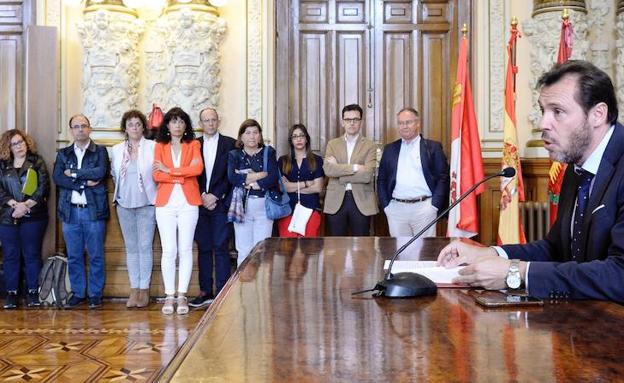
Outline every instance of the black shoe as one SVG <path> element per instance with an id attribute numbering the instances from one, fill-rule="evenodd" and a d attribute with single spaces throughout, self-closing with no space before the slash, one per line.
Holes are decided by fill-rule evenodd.
<path id="1" fill-rule="evenodd" d="M 41 304 L 39 299 L 39 295 L 37 291 L 38 290 L 29 290 L 27 297 L 27 306 L 30 307 L 39 307 Z"/>
<path id="2" fill-rule="evenodd" d="M 82 297 L 80 297 L 73 295 L 75 296 L 72 296 L 65 307 L 67 309 L 72 309 L 82 304 L 86 301 L 86 298 Z"/>
<path id="3" fill-rule="evenodd" d="M 18 300 L 17 293 L 12 291 L 11 292 L 7 292 L 6 298 L 4 306 L 4 309 L 14 309 L 18 307 Z"/>
<path id="4" fill-rule="evenodd" d="M 210 304 L 214 299 L 214 296 L 211 294 L 201 294 L 196 297 L 190 301 L 188 303 L 189 306 L 197 308 L 206 306 Z"/>
<path id="5" fill-rule="evenodd" d="M 89 303 L 88 305 L 89 309 L 94 309 L 98 308 L 102 306 L 102 298 L 100 297 L 89 297 Z"/>

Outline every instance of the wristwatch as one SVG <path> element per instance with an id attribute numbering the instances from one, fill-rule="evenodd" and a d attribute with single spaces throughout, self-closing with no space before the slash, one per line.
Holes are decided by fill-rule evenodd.
<path id="1" fill-rule="evenodd" d="M 519 264 L 519 260 L 515 259 L 511 261 L 508 273 L 505 281 L 507 288 L 512 289 L 516 289 L 520 288 L 522 280 L 520 276 Z"/>

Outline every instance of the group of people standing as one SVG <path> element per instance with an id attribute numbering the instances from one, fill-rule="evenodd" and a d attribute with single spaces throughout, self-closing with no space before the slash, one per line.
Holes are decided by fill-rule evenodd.
<path id="1" fill-rule="evenodd" d="M 231 274 L 229 246 L 233 224 L 239 266 L 257 243 L 272 235 L 274 223 L 267 213 L 266 198 L 280 200 L 282 193 L 288 193 L 292 212 L 299 205 L 311 210 L 303 234 L 290 231 L 292 214 L 278 219 L 275 226 L 282 237 L 319 236 L 321 229 L 321 195 L 328 177 L 324 206 L 328 235 L 369 235 L 370 217 L 378 212 L 374 180 L 377 146 L 361 134 L 363 111 L 357 104 L 344 106 L 341 116 L 345 134 L 328 142 L 325 159 L 312 152 L 310 134 L 304 125 L 296 124 L 289 129 L 289 151 L 278 160 L 274 149 L 264 144 L 261 125 L 251 118 L 240 124 L 236 140 L 219 133 L 220 118 L 215 108 L 205 108 L 198 116 L 202 134 L 196 139 L 189 114 L 176 106 L 166 113 L 153 142 L 145 115 L 136 109 L 123 114 L 120 128 L 126 139 L 112 148 L 110 163 L 107 149 L 90 139 L 91 127 L 88 118 L 80 114 L 71 117 L 68 125 L 74 143 L 58 151 L 52 176 L 59 190 L 57 210 L 67 251 L 69 275 L 73 294 L 68 303 L 70 309 L 88 302 L 89 309 L 101 306 L 105 275 L 104 245 L 106 221 L 110 215 L 106 181 L 110 170 L 114 184 L 113 199 L 125 244 L 130 290 L 127 307 L 146 307 L 149 303 L 153 256 L 152 244 L 156 227 L 160 235 L 162 249 L 161 268 L 166 297 L 162 309 L 163 314 L 187 314 L 190 308 L 207 305 L 223 287 Z M 41 245 L 48 219 L 46 203 L 50 188 L 47 170 L 30 137 L 20 130 L 5 132 L 0 143 L 0 237 L 5 257 L 4 263 L 8 295 L 5 308 L 17 307 L 18 278 L 23 257 L 26 273 L 28 306 L 38 306 L 38 275 L 41 268 Z M 379 201 L 388 216 L 391 235 L 411 235 L 422 220 L 435 214 L 446 202 L 448 190 L 448 166 L 439 143 L 421 138 L 419 114 L 413 109 L 407 108 L 398 113 L 399 134 L 402 138 L 391 144 L 382 158 L 378 179 Z M 200 294 L 190 301 L 187 296 L 193 266 L 192 241 L 198 244 Z M 26 173 L 35 171 L 38 177 L 36 191 L 25 194 Z M 88 277 L 84 252 L 88 255 Z"/>

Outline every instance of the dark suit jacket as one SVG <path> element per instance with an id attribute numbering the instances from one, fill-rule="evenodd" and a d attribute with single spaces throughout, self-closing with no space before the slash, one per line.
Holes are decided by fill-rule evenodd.
<path id="1" fill-rule="evenodd" d="M 447 207 L 449 196 L 449 166 L 445 155 L 439 142 L 426 139 L 421 136 L 420 145 L 421 160 L 424 177 L 428 186 L 432 192 L 432 205 L 441 211 Z M 402 140 L 400 139 L 385 146 L 380 163 L 377 181 L 377 187 L 379 202 L 382 209 L 386 207 L 391 201 L 393 191 L 396 185 L 397 166 Z"/>
<path id="2" fill-rule="evenodd" d="M 206 214 L 210 215 L 218 213 L 227 213 L 231 199 L 232 186 L 229 182 L 227 174 L 228 160 L 228 153 L 235 148 L 235 141 L 232 137 L 225 136 L 219 133 L 216 156 L 210 179 L 209 191 L 206 190 L 206 167 L 205 160 L 203 156 L 203 151 L 204 139 L 203 134 L 198 140 L 200 143 L 200 150 L 204 164 L 204 169 L 197 179 L 199 184 L 200 194 L 207 192 L 212 194 L 219 198 L 215 209 L 211 211 L 201 207 L 200 214 Z"/>
<path id="3" fill-rule="evenodd" d="M 567 296 L 574 299 L 597 299 L 624 302 L 624 127 L 618 123 L 602 157 L 594 182 L 586 212 L 581 247 L 585 249 L 582 260 L 572 261 L 571 252 L 571 223 L 576 197 L 577 182 L 572 165 L 568 166 L 562 184 L 559 207 L 556 221 L 545 239 L 524 245 L 513 245 L 503 246 L 509 257 L 531 261 L 528 276 L 529 294 L 546 299 L 551 293 Z"/>

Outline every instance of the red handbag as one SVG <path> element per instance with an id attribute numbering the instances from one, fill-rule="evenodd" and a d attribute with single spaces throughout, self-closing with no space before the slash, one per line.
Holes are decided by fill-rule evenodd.
<path id="1" fill-rule="evenodd" d="M 152 110 L 149 115 L 149 119 L 148 123 L 150 128 L 154 130 L 159 128 L 163 121 L 163 114 L 161 108 L 154 103 L 153 106 Z"/>

